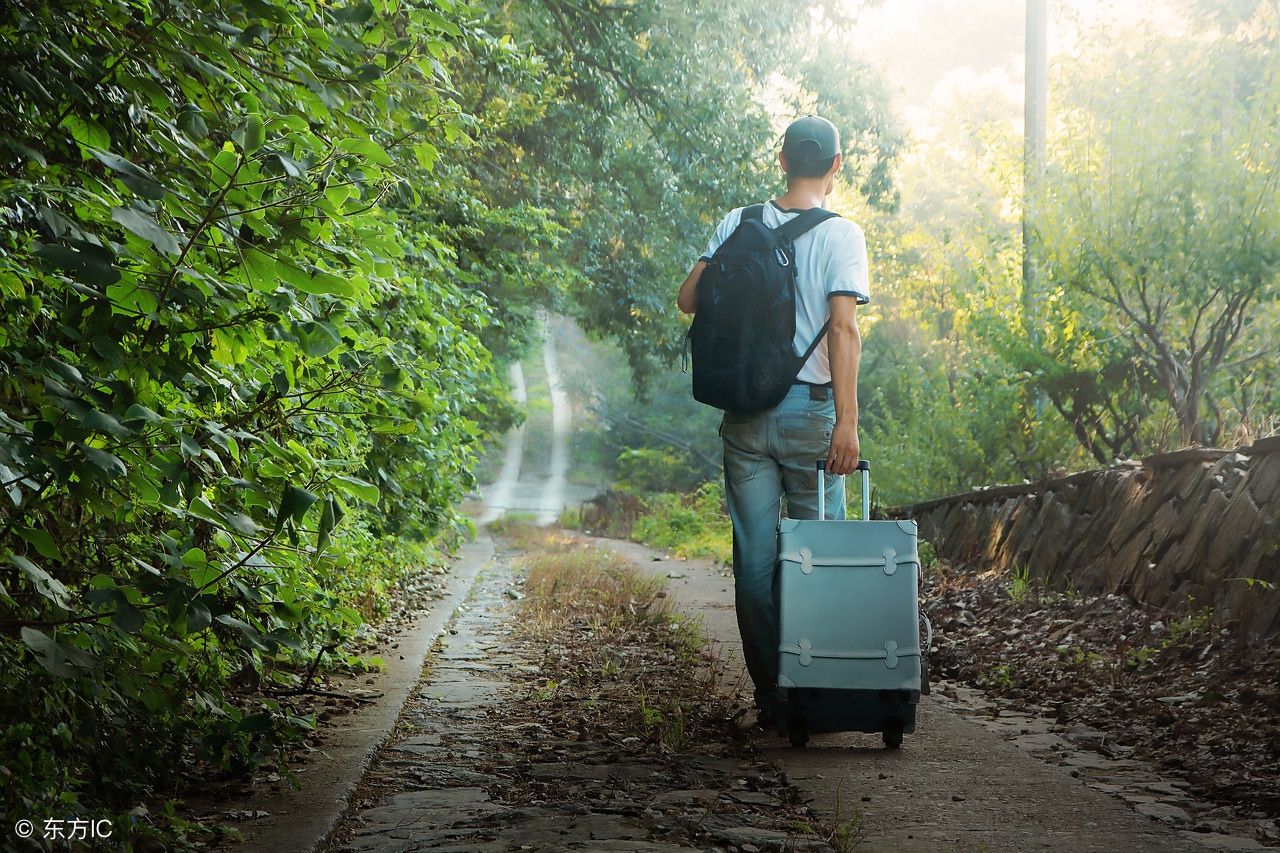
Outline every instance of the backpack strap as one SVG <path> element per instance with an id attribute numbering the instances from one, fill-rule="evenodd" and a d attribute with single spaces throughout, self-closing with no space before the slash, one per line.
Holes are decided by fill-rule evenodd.
<path id="1" fill-rule="evenodd" d="M 773 230 L 776 234 L 793 242 L 800 236 L 827 219 L 838 217 L 838 213 L 820 208 L 811 208 L 801 212 L 795 217 Z"/>
<path id="2" fill-rule="evenodd" d="M 741 217 L 741 221 L 754 220 L 763 222 L 763 214 L 764 204 L 754 204 L 744 208 Z"/>
<path id="3" fill-rule="evenodd" d="M 811 208 L 801 212 L 795 217 L 773 230 L 780 238 L 793 243 L 795 239 L 822 222 L 840 215 L 822 208 Z M 827 333 L 830 325 L 829 316 L 801 358 L 801 364 L 806 363 Z"/>

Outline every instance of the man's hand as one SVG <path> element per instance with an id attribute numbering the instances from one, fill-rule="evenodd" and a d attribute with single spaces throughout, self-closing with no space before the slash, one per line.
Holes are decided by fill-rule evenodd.
<path id="1" fill-rule="evenodd" d="M 838 421 L 833 431 L 831 445 L 826 463 L 826 469 L 829 474 L 836 475 L 852 474 L 855 470 L 859 460 L 860 446 L 856 423 L 843 423 Z"/>

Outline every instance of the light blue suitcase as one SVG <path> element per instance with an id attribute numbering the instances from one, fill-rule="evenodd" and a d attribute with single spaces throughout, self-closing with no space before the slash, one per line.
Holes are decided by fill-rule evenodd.
<path id="1" fill-rule="evenodd" d="M 915 521 L 824 520 L 782 519 L 779 526 L 779 560 L 777 576 L 779 609 L 778 726 L 795 747 L 804 746 L 811 733 L 842 731 L 882 732 L 886 747 L 899 748 L 904 734 L 914 732 L 918 698 L 928 691 L 926 656 L 931 637 L 921 646 L 920 629 L 931 635 L 927 619 L 919 609 L 920 568 Z M 869 518 L 869 464 L 861 461 L 863 518 Z M 819 519 L 825 516 L 823 464 L 819 462 Z"/>

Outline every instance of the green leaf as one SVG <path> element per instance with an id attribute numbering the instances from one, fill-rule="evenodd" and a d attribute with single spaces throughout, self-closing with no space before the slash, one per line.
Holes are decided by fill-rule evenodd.
<path id="1" fill-rule="evenodd" d="M 343 475 L 335 475 L 332 480 L 333 486 L 370 504 L 377 504 L 380 498 L 380 491 L 377 486 L 359 479 Z"/>
<path id="2" fill-rule="evenodd" d="M 166 190 L 154 177 L 125 158 L 100 148 L 89 148 L 88 153 L 97 160 L 116 172 L 123 183 L 141 197 L 151 200 L 160 200 L 164 198 Z"/>
<path id="3" fill-rule="evenodd" d="M 131 634 L 139 632 L 145 625 L 145 615 L 120 594 L 116 601 L 116 609 L 112 619 L 112 624 L 123 632 Z"/>
<path id="4" fill-rule="evenodd" d="M 179 443 L 181 455 L 185 458 L 192 459 L 200 457 L 202 454 L 201 446 L 192 438 L 184 433 L 179 433 Z"/>
<path id="5" fill-rule="evenodd" d="M 302 609 L 296 605 L 289 604 L 279 601 L 273 601 L 272 607 L 276 615 L 283 620 L 290 622 L 298 622 L 302 620 L 304 616 Z"/>
<path id="6" fill-rule="evenodd" d="M 139 404 L 132 404 L 126 411 L 123 416 L 124 422 L 129 423 L 140 421 L 153 424 L 163 423 L 164 419 L 159 414 L 147 407 Z"/>
<path id="7" fill-rule="evenodd" d="M 243 267 L 246 283 L 254 289 L 268 293 L 276 292 L 284 265 L 279 263 L 271 256 L 255 248 L 250 247 L 243 250 L 242 255 L 244 262 Z"/>
<path id="8" fill-rule="evenodd" d="M 235 177 L 240 161 L 240 157 L 233 147 L 224 147 L 213 159 L 211 165 L 212 169 L 211 174 L 215 186 L 219 188 L 226 186 Z M 230 146 L 231 142 L 226 144 Z"/>
<path id="9" fill-rule="evenodd" d="M 112 454 L 94 447 L 78 442 L 74 445 L 83 452 L 90 463 L 107 475 L 108 481 L 128 474 L 128 469 L 120 459 Z"/>
<path id="10" fill-rule="evenodd" d="M 19 536 L 34 546 L 39 554 L 47 559 L 63 562 L 63 558 L 53 537 L 47 531 L 21 526 L 15 526 L 14 531 Z"/>
<path id="11" fill-rule="evenodd" d="M 270 640 L 295 651 L 300 652 L 306 651 L 304 645 L 300 637 L 295 633 L 282 627 L 274 629 L 267 635 Z"/>
<path id="12" fill-rule="evenodd" d="M 215 618 L 218 622 L 237 629 L 248 648 L 264 652 L 275 652 L 273 645 L 265 642 L 261 634 L 254 628 L 241 620 L 225 614 Z"/>
<path id="13" fill-rule="evenodd" d="M 262 528 L 249 516 L 242 513 L 228 513 L 225 518 L 228 527 L 237 532 L 247 536 L 257 536 L 262 532 Z"/>
<path id="14" fill-rule="evenodd" d="M 363 24 L 367 22 L 373 17 L 374 11 L 372 3 L 367 0 L 363 0 L 352 6 L 340 7 L 333 10 L 334 19 L 341 23 L 354 24 Z"/>
<path id="15" fill-rule="evenodd" d="M 215 564 L 207 564 L 191 568 L 189 575 L 192 584 L 198 589 L 202 589 L 218 581 L 223 573 L 222 568 Z"/>
<path id="16" fill-rule="evenodd" d="M 261 148 L 265 139 L 263 119 L 259 114 L 253 113 L 246 117 L 243 132 L 243 149 L 246 155 L 251 155 Z"/>
<path id="17" fill-rule="evenodd" d="M 77 115 L 70 115 L 62 120 L 61 126 L 69 131 L 78 145 L 85 149 L 90 149 L 89 154 L 94 149 L 105 149 L 110 147 L 110 137 L 106 129 L 92 119 L 88 119 Z"/>
<path id="18" fill-rule="evenodd" d="M 271 714 L 267 712 L 260 712 L 244 716 L 237 726 L 237 730 L 246 734 L 262 734 L 270 731 L 273 727 L 273 719 Z"/>
<path id="19" fill-rule="evenodd" d="M 153 245 L 157 250 L 169 255 L 178 255 L 182 249 L 176 237 L 157 223 L 150 215 L 132 208 L 117 207 L 112 210 L 112 219 L 132 233 Z"/>
<path id="20" fill-rule="evenodd" d="M 323 502 L 320 521 L 317 530 L 317 539 L 316 552 L 317 556 L 325 551 L 330 543 L 330 534 L 336 525 L 337 521 L 334 507 L 335 499 L 331 496 Z"/>
<path id="21" fill-rule="evenodd" d="M 293 485 L 288 485 L 284 489 L 277 513 L 277 519 L 275 531 L 279 532 L 286 519 L 292 519 L 295 524 L 300 524 L 308 508 L 318 500 L 318 496 L 307 490 Z"/>
<path id="22" fill-rule="evenodd" d="M 337 329 L 331 324 L 324 322 L 308 322 L 299 324 L 296 330 L 304 351 L 308 355 L 314 357 L 323 357 L 342 344 L 342 339 Z"/>
<path id="23" fill-rule="evenodd" d="M 183 566 L 190 568 L 205 568 L 208 564 L 208 559 L 205 551 L 199 548 L 192 548 L 183 554 L 182 561 Z"/>
<path id="24" fill-rule="evenodd" d="M 126 426 L 112 414 L 90 409 L 78 418 L 81 424 L 88 429 L 98 432 L 106 433 L 117 437 L 126 438 L 134 435 L 135 431 Z"/>
<path id="25" fill-rule="evenodd" d="M 337 150 L 357 155 L 376 165 L 391 165 L 394 161 L 379 144 L 368 138 L 346 138 L 338 141 L 336 145 Z"/>
<path id="26" fill-rule="evenodd" d="M 287 263 L 280 263 L 278 267 L 278 273 L 285 282 L 296 289 L 314 295 L 327 295 L 350 296 L 355 294 L 356 288 L 353 282 L 315 267 L 308 271 L 301 270 Z"/>
<path id="27" fill-rule="evenodd" d="M 50 601 L 63 610 L 71 611 L 71 595 L 66 586 L 35 564 L 26 558 L 15 554 L 9 554 L 8 559 L 28 578 L 36 592 Z"/>
<path id="28" fill-rule="evenodd" d="M 197 496 L 187 508 L 187 512 L 191 515 L 222 527 L 229 526 L 226 517 L 219 511 L 203 496 Z"/>
<path id="29" fill-rule="evenodd" d="M 198 633 L 208 628 L 212 621 L 210 609 L 201 601 L 197 599 L 192 601 L 187 605 L 186 616 L 186 630 L 188 634 Z"/>
<path id="30" fill-rule="evenodd" d="M 98 658 L 89 653 L 70 645 L 57 642 L 54 637 L 30 627 L 23 627 L 20 632 L 23 642 L 35 655 L 39 663 L 54 676 L 61 679 L 76 677 L 81 669 L 90 669 L 99 665 Z"/>
<path id="31" fill-rule="evenodd" d="M 90 244 L 77 242 L 73 245 L 45 244 L 38 247 L 32 254 L 51 263 L 58 269 L 77 281 L 96 287 L 105 287 L 114 284 L 120 280 L 121 274 L 114 264 L 114 255 L 107 249 Z"/>

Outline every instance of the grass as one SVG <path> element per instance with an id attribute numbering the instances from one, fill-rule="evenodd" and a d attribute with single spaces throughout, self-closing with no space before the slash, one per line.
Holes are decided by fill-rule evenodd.
<path id="1" fill-rule="evenodd" d="M 826 843 L 838 853 L 849 853 L 865 840 L 868 832 L 859 809 L 855 808 L 851 817 L 847 819 L 842 817 L 842 789 L 845 781 L 843 777 L 836 788 L 835 814 L 831 819 L 818 821 L 798 821 L 794 827 L 802 834 L 819 838 Z"/>
<path id="2" fill-rule="evenodd" d="M 1025 566 L 1020 568 L 1015 568 L 1007 587 L 1007 593 L 1013 602 L 1020 604 L 1032 598 L 1036 593 L 1036 582 L 1032 579 L 1030 567 Z"/>
<path id="3" fill-rule="evenodd" d="M 529 696 L 555 714 L 557 703 L 570 707 L 593 706 L 610 717 L 599 724 L 675 750 L 685 749 L 696 737 L 723 742 L 732 728 L 729 696 L 717 688 L 719 664 L 710 653 L 700 619 L 676 611 L 663 578 L 643 573 L 626 559 L 604 552 L 556 528 L 535 528 L 525 520 L 505 521 L 497 530 L 507 547 L 525 552 L 518 562 L 525 575 L 518 616 L 519 632 L 544 646 L 542 677 Z"/>
<path id="4" fill-rule="evenodd" d="M 642 501 L 642 513 L 636 520 L 632 528 L 632 538 L 652 547 L 670 550 L 678 556 L 696 558 L 709 558 L 723 565 L 732 563 L 732 527 L 723 505 L 723 487 L 718 483 L 707 483 L 690 495 L 668 494 L 650 495 Z"/>

